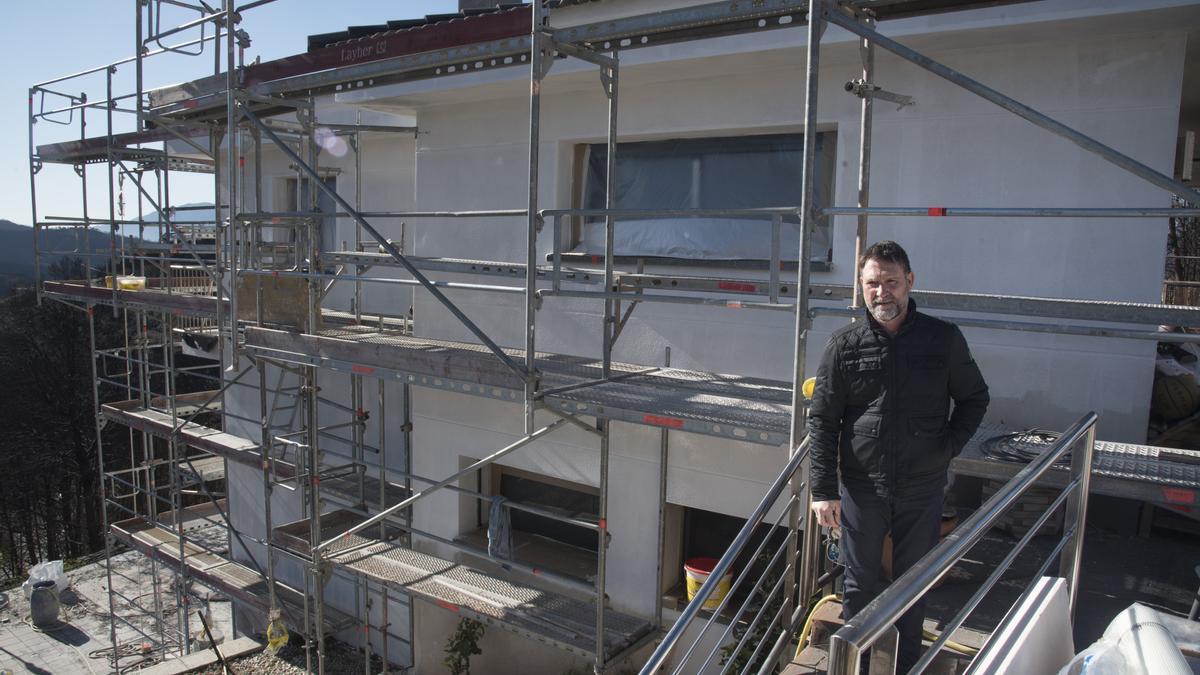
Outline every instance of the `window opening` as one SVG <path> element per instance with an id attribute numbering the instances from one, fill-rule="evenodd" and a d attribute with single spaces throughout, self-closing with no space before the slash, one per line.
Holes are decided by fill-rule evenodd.
<path id="1" fill-rule="evenodd" d="M 573 516 L 595 519 L 599 512 L 599 497 L 582 486 L 578 488 L 568 486 L 562 482 L 548 482 L 524 473 L 516 473 L 505 467 L 499 478 L 499 494 L 512 501 L 560 513 L 565 516 Z M 598 550 L 596 532 L 590 529 L 555 520 L 517 509 L 511 509 L 511 524 L 514 531 L 530 533 L 593 552 Z"/>
<path id="2" fill-rule="evenodd" d="M 804 134 L 772 134 L 747 136 L 677 139 L 618 144 L 614 207 L 626 209 L 737 209 L 799 206 L 802 191 L 801 170 Z M 683 218 L 616 221 L 614 255 L 625 257 L 662 257 L 709 261 L 770 260 L 771 228 L 764 220 L 733 218 Z M 605 197 L 607 145 L 603 144 L 586 145 L 581 200 L 583 208 L 604 208 Z M 818 207 L 831 202 L 832 172 L 836 132 L 817 133 L 816 185 Z M 591 255 L 604 254 L 604 218 L 586 218 L 575 251 Z M 791 216 L 783 218 L 780 260 L 796 262 L 799 245 L 799 217 Z M 825 262 L 832 259 L 829 219 L 820 220 L 812 236 L 812 260 Z"/>
<path id="3" fill-rule="evenodd" d="M 285 181 L 284 199 L 281 207 L 287 210 L 306 211 L 310 209 L 310 192 L 311 186 L 309 178 L 287 177 Z M 336 219 L 332 214 L 321 218 L 318 227 L 318 243 L 322 252 L 328 252 L 339 250 L 336 229 Z M 336 213 L 336 204 L 331 196 L 324 190 L 319 190 L 317 196 L 317 212 L 331 214 Z M 321 180 L 326 186 L 336 191 L 336 176 L 326 176 Z"/>

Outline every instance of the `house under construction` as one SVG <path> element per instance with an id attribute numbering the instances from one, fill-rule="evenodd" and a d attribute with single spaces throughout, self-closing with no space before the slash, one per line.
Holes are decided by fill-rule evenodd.
<path id="1" fill-rule="evenodd" d="M 1169 221 L 1200 217 L 1189 182 L 1200 103 L 1187 86 L 1200 76 L 1200 3 L 1184 1 L 808 0 L 554 0 L 486 7 L 309 37 L 308 51 L 273 61 L 246 63 L 260 1 L 138 0 L 133 57 L 30 87 L 30 161 L 35 231 L 71 229 L 83 244 L 97 226 L 116 236 L 109 255 L 90 257 L 87 279 L 39 282 L 40 297 L 119 317 L 128 331 L 122 347 L 95 349 L 97 424 L 129 427 L 129 457 L 101 456 L 110 540 L 146 553 L 177 580 L 140 599 L 112 599 L 113 623 L 135 624 L 165 657 L 191 649 L 186 593 L 192 581 L 232 599 L 240 632 L 303 635 L 312 672 L 324 672 L 325 637 L 333 636 L 396 668 L 438 672 L 446 640 L 463 616 L 489 624 L 475 672 L 561 672 L 569 668 L 765 672 L 790 659 L 812 605 L 835 580 L 818 528 L 806 526 L 804 387 L 828 335 L 857 314 L 856 253 L 875 239 L 898 239 L 912 252 L 919 306 L 962 325 L 994 396 L 985 426 L 952 467 L 956 474 L 1010 482 L 961 527 L 982 533 L 1039 477 L 1058 489 L 1035 525 L 1066 511 L 1055 562 L 1072 609 L 1089 493 L 1189 510 L 1196 502 L 1200 453 L 1144 446 L 1158 342 L 1200 342 L 1195 334 L 1158 329 L 1200 327 L 1200 309 L 1161 303 Z M 853 672 L 862 650 L 885 639 L 889 623 L 967 550 L 954 547 L 904 577 L 871 613 L 834 636 L 829 671 Z M 987 454 L 986 441 L 1030 426 L 1061 430 L 1025 468 Z M 192 54 L 196 79 L 152 88 L 157 60 Z M 173 205 L 170 184 L 202 174 L 211 185 L 212 205 Z M 693 600 L 683 598 L 684 561 L 707 557 L 718 561 Z M 44 181 L 77 182 L 79 207 L 39 202 Z M 1036 642 L 1053 636 L 1016 623 L 996 628 Z M 145 609 L 152 623 L 130 621 L 117 607 Z M 731 592 L 716 592 L 726 571 L 735 579 Z M 1070 471 L 1054 463 L 1074 446 Z"/>

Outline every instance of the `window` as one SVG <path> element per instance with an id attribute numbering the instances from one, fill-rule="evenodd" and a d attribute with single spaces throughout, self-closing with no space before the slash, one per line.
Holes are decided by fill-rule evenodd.
<path id="1" fill-rule="evenodd" d="M 615 207 L 633 209 L 732 209 L 799 206 L 801 195 L 802 134 L 759 135 L 624 143 L 617 145 Z M 616 221 L 614 255 L 626 257 L 671 258 L 693 260 L 770 260 L 771 227 L 762 220 L 722 218 L 687 218 Z M 584 147 L 580 202 L 583 208 L 604 208 L 605 197 L 607 145 L 595 144 Z M 817 133 L 816 185 L 818 205 L 830 203 L 835 132 Z M 589 218 L 583 223 L 575 252 L 590 255 L 603 255 L 605 234 L 603 218 Z M 787 217 L 781 231 L 781 260 L 796 261 L 799 244 L 799 218 Z M 812 260 L 827 261 L 831 258 L 831 238 L 827 220 L 818 223 L 812 238 Z"/>
<path id="2" fill-rule="evenodd" d="M 517 508 L 509 508 L 513 558 L 534 566 L 583 580 L 595 579 L 598 537 L 595 530 L 533 513 Z M 598 515 L 599 501 L 598 490 L 589 486 L 500 465 L 492 465 L 478 474 L 480 482 L 490 487 L 489 494 L 503 496 L 512 504 L 521 504 L 559 515 L 594 522 Z M 486 550 L 488 546 L 487 520 L 491 506 L 490 501 L 467 498 L 460 502 L 461 513 L 475 520 L 460 522 L 460 540 L 478 549 Z"/>
<path id="3" fill-rule="evenodd" d="M 310 178 L 289 177 L 284 179 L 283 191 L 277 207 L 284 211 L 308 211 L 310 207 Z M 337 238 L 335 216 L 322 217 L 319 227 L 318 244 L 322 252 L 336 251 L 340 248 Z M 319 190 L 317 196 L 317 210 L 322 213 L 336 213 L 336 204 L 330 195 L 323 190 Z M 336 176 L 326 176 L 321 180 L 326 186 L 336 191 Z"/>
<path id="4" fill-rule="evenodd" d="M 498 493 L 511 501 L 548 510 L 562 515 L 595 519 L 599 509 L 599 496 L 583 486 L 569 486 L 563 482 L 553 482 L 547 477 L 537 477 L 505 467 L 499 475 Z M 511 524 L 514 532 L 524 532 L 541 536 L 566 544 L 594 552 L 598 550 L 598 536 L 593 530 L 513 508 L 511 512 Z"/>

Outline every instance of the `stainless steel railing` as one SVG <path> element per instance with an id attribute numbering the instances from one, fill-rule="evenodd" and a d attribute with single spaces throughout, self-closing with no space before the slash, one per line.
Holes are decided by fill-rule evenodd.
<path id="1" fill-rule="evenodd" d="M 758 538 L 749 563 L 745 565 L 726 594 L 696 634 L 689 637 L 690 645 L 676 661 L 673 673 L 701 672 L 720 656 L 721 672 L 771 672 L 805 608 L 796 606 L 798 559 L 789 545 L 798 533 L 788 527 L 788 517 L 797 509 L 801 520 L 808 501 L 804 491 L 789 491 L 777 516 L 766 534 L 760 530 L 771 510 L 776 507 L 807 459 L 809 445 L 806 438 L 768 490 L 702 585 L 640 671 L 644 675 L 656 672 L 679 647 L 689 626 L 698 618 L 723 578 Z M 708 650 L 699 649 L 713 629 L 724 629 Z M 735 602 L 735 595 L 740 601 L 731 616 L 726 610 Z M 781 540 L 772 533 L 786 531 Z M 748 590 L 742 584 L 754 584 Z"/>
<path id="2" fill-rule="evenodd" d="M 1058 543 L 1031 582 L 1030 587 L 1045 573 L 1057 556 L 1060 575 L 1067 580 L 1072 617 L 1078 592 L 1079 574 L 1097 414 L 1091 411 L 1061 435 L 1058 440 L 1020 471 L 998 492 L 916 564 L 858 614 L 850 619 L 831 639 L 828 674 L 833 675 L 857 675 L 863 651 L 875 645 L 871 659 L 871 673 L 893 673 L 895 669 L 895 621 L 933 587 L 935 583 L 973 547 L 1062 456 L 1075 449 L 1071 457 L 1071 479 L 1026 535 L 1020 540 L 958 613 L 946 625 L 940 638 L 935 641 L 910 672 L 923 672 L 948 639 L 1008 569 L 1019 553 L 1060 505 L 1067 503 L 1064 531 Z"/>

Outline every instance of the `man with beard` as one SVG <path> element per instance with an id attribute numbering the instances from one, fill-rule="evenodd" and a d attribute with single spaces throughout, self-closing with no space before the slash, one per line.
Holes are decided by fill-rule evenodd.
<path id="1" fill-rule="evenodd" d="M 843 618 L 849 618 L 861 610 L 885 588 L 881 563 L 885 535 L 892 534 L 893 577 L 898 578 L 936 544 L 949 461 L 960 452 L 982 421 L 989 402 L 988 388 L 959 329 L 952 324 L 919 312 L 909 294 L 915 280 L 905 251 L 893 241 L 881 241 L 868 248 L 857 263 L 867 316 L 835 332 L 826 347 L 818 373 L 809 418 L 812 508 L 818 526 L 841 528 L 841 560 L 845 567 Z M 899 632 L 897 672 L 906 673 L 920 657 L 924 602 L 917 603 L 895 624 Z"/>

